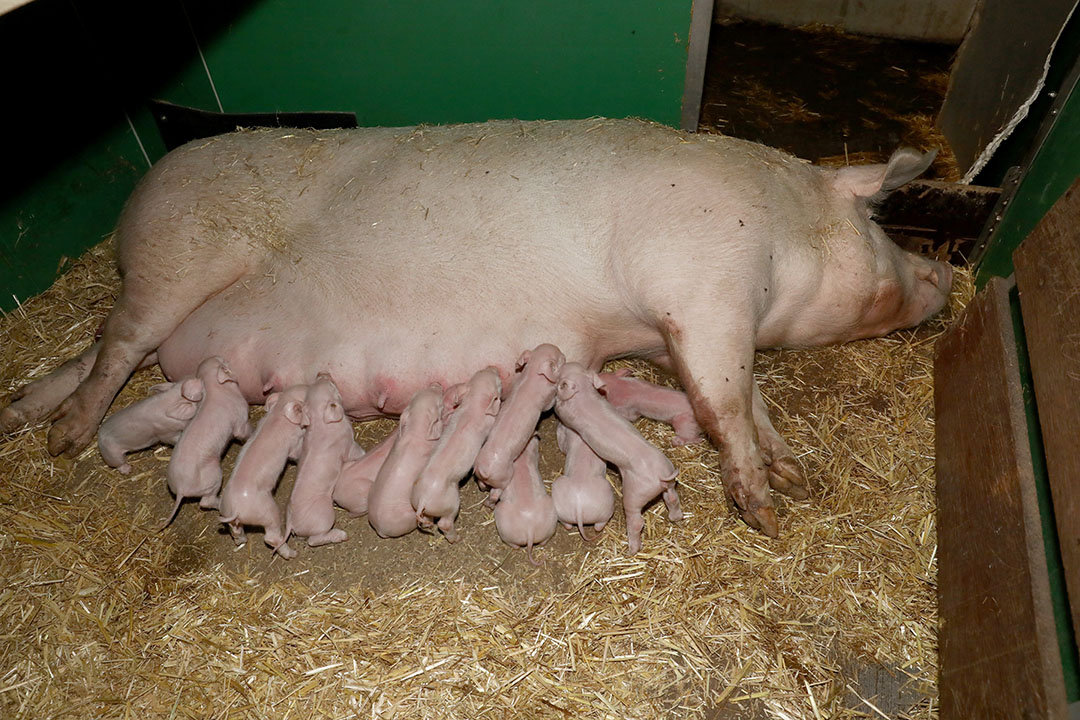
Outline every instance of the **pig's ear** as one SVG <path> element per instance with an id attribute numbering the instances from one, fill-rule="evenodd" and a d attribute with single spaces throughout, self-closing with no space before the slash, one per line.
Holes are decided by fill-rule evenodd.
<path id="1" fill-rule="evenodd" d="M 495 395 L 490 402 L 488 406 L 485 411 L 487 415 L 492 416 L 496 416 L 498 412 L 501 405 L 501 400 L 499 396 Z"/>
<path id="2" fill-rule="evenodd" d="M 195 402 L 188 402 L 180 402 L 176 403 L 165 412 L 166 416 L 172 419 L 187 422 L 195 415 L 197 408 Z"/>
<path id="3" fill-rule="evenodd" d="M 202 380 L 198 378 L 187 378 L 181 385 L 181 393 L 182 397 L 191 402 L 199 402 L 204 398 L 205 386 Z"/>
<path id="4" fill-rule="evenodd" d="M 924 154 L 909 148 L 902 148 L 894 152 L 887 164 L 846 167 L 834 172 L 831 181 L 834 188 L 843 195 L 867 198 L 873 197 L 880 192 L 887 192 L 900 187 L 922 174 L 932 163 L 937 153 L 937 149 Z"/>
<path id="5" fill-rule="evenodd" d="M 519 357 L 516 364 L 515 369 L 520 370 L 527 365 L 531 357 L 531 351 L 526 349 Z"/>
<path id="6" fill-rule="evenodd" d="M 281 396 L 281 393 L 275 392 L 266 397 L 264 402 L 265 410 L 268 412 L 270 412 L 278 402 Z"/>
<path id="7" fill-rule="evenodd" d="M 158 394 L 163 393 L 167 391 L 173 387 L 176 383 L 168 382 L 156 384 L 150 388 L 150 394 Z"/>
<path id="8" fill-rule="evenodd" d="M 288 401 L 284 407 L 284 414 L 287 419 L 294 424 L 302 428 L 307 428 L 310 424 L 310 418 L 303 403 L 296 401 Z"/>
<path id="9" fill-rule="evenodd" d="M 590 373 L 593 387 L 599 391 L 603 389 L 606 385 L 605 381 L 601 378 L 599 374 L 595 373 Z"/>

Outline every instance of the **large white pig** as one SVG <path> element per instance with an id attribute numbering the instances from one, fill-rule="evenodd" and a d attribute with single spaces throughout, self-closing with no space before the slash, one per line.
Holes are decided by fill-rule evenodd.
<path id="1" fill-rule="evenodd" d="M 349 415 L 357 419 L 400 413 L 414 393 L 435 381 L 450 386 L 493 364 L 508 381 L 520 352 L 548 342 L 593 371 L 615 356 L 642 356 L 676 373 L 706 434 L 723 450 L 722 479 L 746 521 L 771 536 L 779 529 L 768 487 L 805 497 L 805 483 L 791 452 L 754 401 L 753 365 L 755 348 L 816 345 L 874 336 L 919 323 L 943 307 L 952 278 L 948 266 L 899 250 L 871 220 L 871 201 L 922 173 L 932 158 L 910 150 L 897 151 L 887 164 L 822 170 L 776 150 L 728 137 L 686 134 L 647 121 L 595 119 L 551 122 L 504 121 L 443 127 L 245 131 L 190 143 L 164 157 L 142 179 L 119 218 L 116 239 L 123 291 L 106 321 L 101 342 L 33 387 L 0 415 L 0 427 L 11 429 L 47 416 L 65 389 L 76 387 L 57 409 L 48 442 L 49 452 L 75 454 L 88 444 L 114 396 L 137 365 L 156 358 L 170 380 L 192 374 L 201 358 L 220 355 L 233 367 L 249 402 L 261 403 L 267 392 L 313 381 L 318 371 L 333 371 Z"/>

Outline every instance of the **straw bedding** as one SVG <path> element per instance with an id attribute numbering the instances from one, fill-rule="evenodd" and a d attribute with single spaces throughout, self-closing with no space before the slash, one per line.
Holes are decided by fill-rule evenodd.
<path id="1" fill-rule="evenodd" d="M 739 522 L 724 500 L 716 452 L 706 445 L 667 449 L 678 467 L 685 522 L 668 524 L 661 505 L 648 511 L 643 552 L 628 558 L 618 516 L 593 546 L 562 530 L 538 555 L 546 564 L 537 570 L 500 542 L 473 486 L 463 492 L 463 542 L 416 534 L 396 541 L 380 541 L 362 519 L 339 519 L 352 538 L 341 546 L 301 550 L 296 561 L 273 560 L 257 532 L 237 551 L 209 514 L 188 503 L 169 530 L 153 532 L 171 504 L 164 477 L 168 449 L 135 453 L 128 478 L 106 468 L 93 447 L 73 461 L 47 457 L 42 426 L 0 440 L 0 716 L 34 718 L 86 717 L 643 718 L 834 718 L 894 716 L 865 682 L 868 670 L 883 669 L 896 679 L 902 717 L 936 718 L 936 553 L 931 356 L 935 337 L 971 295 L 971 279 L 961 270 L 950 309 L 923 328 L 835 348 L 761 353 L 756 369 L 778 430 L 802 459 L 813 490 L 809 502 L 780 501 L 781 538 L 770 541 Z M 0 320 L 0 394 L 42 374 L 88 345 L 118 290 L 109 241 L 91 250 L 54 287 Z M 139 372 L 115 404 L 125 406 L 160 378 L 156 370 Z M 549 482 L 562 464 L 546 425 L 542 469 Z M 638 428 L 666 449 L 671 429 L 643 420 Z M 382 421 L 357 428 L 365 446 L 393 426 Z"/>

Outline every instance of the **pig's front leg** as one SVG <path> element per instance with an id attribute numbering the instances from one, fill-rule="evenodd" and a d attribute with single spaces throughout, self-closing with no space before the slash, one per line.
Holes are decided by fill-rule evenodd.
<path id="1" fill-rule="evenodd" d="M 790 448 L 773 427 L 758 384 L 754 380 L 752 404 L 753 418 L 763 459 L 769 469 L 769 483 L 772 488 L 798 500 L 806 499 L 809 495 L 805 478 L 798 462 Z"/>
<path id="2" fill-rule="evenodd" d="M 753 369 L 755 333 L 751 323 L 731 319 L 739 316 L 716 317 L 715 312 L 699 305 L 677 316 L 670 313 L 665 316 L 662 327 L 672 363 L 695 411 L 698 421 L 722 454 L 721 473 L 726 493 L 735 503 L 744 521 L 770 537 L 778 536 L 778 522 L 769 489 L 769 474 L 760 451 L 753 415 L 754 378 Z M 743 317 L 754 317 L 747 310 Z"/>

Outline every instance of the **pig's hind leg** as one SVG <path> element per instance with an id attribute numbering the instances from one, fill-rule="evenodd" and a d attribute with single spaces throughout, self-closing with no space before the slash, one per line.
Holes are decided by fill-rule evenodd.
<path id="1" fill-rule="evenodd" d="M 122 288 L 120 297 L 106 319 L 98 353 L 89 374 L 60 405 L 53 415 L 54 423 L 48 435 L 48 450 L 53 456 L 62 453 L 72 457 L 88 445 L 111 402 L 140 362 L 156 351 L 185 318 L 208 298 L 226 288 L 243 275 L 248 266 L 242 250 L 229 249 L 246 245 L 233 239 L 219 239 L 221 243 L 191 241 L 192 248 L 187 248 L 183 242 L 162 243 L 141 230 L 125 234 L 122 227 L 118 234 Z M 147 223 L 160 233 L 163 228 Z"/>
<path id="2" fill-rule="evenodd" d="M 54 411 L 88 376 L 96 360 L 101 341 L 92 345 L 78 357 L 69 360 L 45 376 L 23 386 L 10 395 L 11 404 L 0 412 L 0 431 L 7 432 L 38 422 Z"/>
<path id="3" fill-rule="evenodd" d="M 101 342 L 97 341 L 77 357 L 67 361 L 44 377 L 26 384 L 11 394 L 9 398 L 10 404 L 0 412 L 0 432 L 9 432 L 39 422 L 53 413 L 70 394 L 74 392 L 88 376 L 96 360 Z M 157 363 L 157 355 L 154 351 L 144 358 L 136 369 L 149 367 Z"/>
<path id="4" fill-rule="evenodd" d="M 672 362 L 693 406 L 697 419 L 722 454 L 721 472 L 726 494 L 735 502 L 744 521 L 772 538 L 778 535 L 778 522 L 769 489 L 769 474 L 762 456 L 753 417 L 753 391 L 754 330 L 752 326 L 730 320 L 741 316 L 735 313 L 721 318 L 705 307 L 695 307 L 677 317 L 668 312 L 661 326 Z M 742 317 L 753 317 L 752 313 L 746 312 Z"/>

